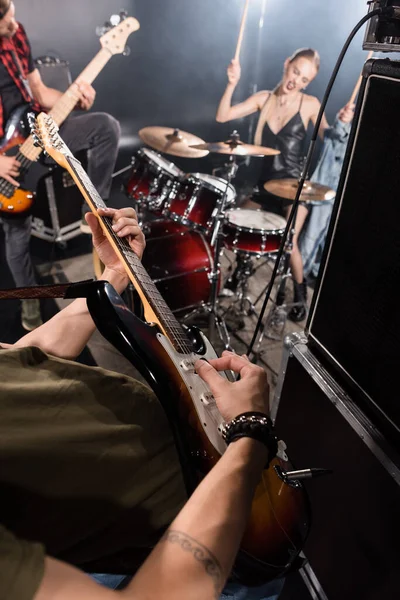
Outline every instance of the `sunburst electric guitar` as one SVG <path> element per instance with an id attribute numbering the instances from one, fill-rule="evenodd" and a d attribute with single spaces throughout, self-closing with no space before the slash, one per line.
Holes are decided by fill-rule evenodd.
<path id="1" fill-rule="evenodd" d="M 105 234 L 122 262 L 143 304 L 144 320 L 140 319 L 129 310 L 111 285 L 103 281 L 89 284 L 93 291 L 87 295 L 88 307 L 99 331 L 125 355 L 145 377 L 159 398 L 169 419 L 175 437 L 188 487 L 193 488 L 216 463 L 227 448 L 220 433 L 223 421 L 209 388 L 193 370 L 196 358 L 213 359 L 216 355 L 210 343 L 200 331 L 194 328 L 183 328 L 168 307 L 138 258 L 127 242 L 113 233 L 111 218 L 98 217 Z M 243 583 L 254 584 L 264 582 L 282 574 L 290 568 L 303 546 L 309 529 L 309 509 L 307 497 L 300 482 L 288 483 L 282 477 L 281 470 L 285 471 L 290 466 L 281 458 L 276 458 L 263 473 L 256 491 L 248 524 L 235 565 L 235 572 Z M 35 133 L 42 148 L 60 165 L 68 170 L 93 212 L 105 205 L 82 167 L 59 136 L 57 127 L 49 116 L 42 113 L 36 118 Z"/>
<path id="2" fill-rule="evenodd" d="M 27 116 L 31 110 L 30 105 L 24 105 L 15 110 L 8 121 L 4 129 L 5 133 L 0 142 L 0 154 L 13 155 L 21 163 L 20 180 L 25 175 L 33 162 L 37 161 L 42 150 L 34 146 L 27 121 Z M 100 41 L 102 48 L 77 78 L 91 84 L 112 56 L 124 52 L 129 35 L 139 29 L 139 22 L 133 17 L 126 18 L 121 14 L 119 24 L 114 26 L 101 36 Z M 34 193 L 21 187 L 18 188 L 0 176 L 0 213 L 22 213 L 30 208 L 34 200 Z M 75 83 L 73 83 L 59 99 L 49 113 L 57 125 L 61 125 L 75 107 L 79 98 Z"/>

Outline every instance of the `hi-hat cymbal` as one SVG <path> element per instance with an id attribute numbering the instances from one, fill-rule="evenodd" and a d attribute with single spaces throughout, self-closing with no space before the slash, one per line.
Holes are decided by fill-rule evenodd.
<path id="1" fill-rule="evenodd" d="M 292 179 L 288 178 L 286 179 L 278 179 L 267 181 L 264 185 L 265 190 L 272 194 L 286 199 L 293 200 L 295 199 L 298 187 L 298 180 L 294 178 Z M 336 194 L 333 190 L 326 186 L 306 180 L 300 197 L 300 201 L 316 201 L 329 200 L 334 198 Z"/>
<path id="2" fill-rule="evenodd" d="M 139 132 L 139 136 L 143 142 L 158 151 L 175 156 L 191 158 L 200 158 L 207 155 L 208 151 L 201 149 L 196 150 L 190 145 L 204 143 L 204 140 L 192 134 L 180 130 L 167 127 L 154 126 L 142 128 Z"/>
<path id="3" fill-rule="evenodd" d="M 208 150 L 209 152 L 222 154 L 244 156 L 263 156 L 280 154 L 280 151 L 275 149 L 262 146 L 247 144 L 235 139 L 231 139 L 224 142 L 205 143 L 201 144 L 191 145 L 191 148 L 195 148 L 201 150 Z"/>

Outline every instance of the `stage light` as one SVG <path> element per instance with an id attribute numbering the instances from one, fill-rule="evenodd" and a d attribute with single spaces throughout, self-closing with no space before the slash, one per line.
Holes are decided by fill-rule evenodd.
<path id="1" fill-rule="evenodd" d="M 369 2 L 369 12 L 379 8 L 393 7 L 394 11 L 391 16 L 383 15 L 376 16 L 371 19 L 367 28 L 363 44 L 363 49 L 385 52 L 400 52 L 400 0 L 373 0 Z"/>

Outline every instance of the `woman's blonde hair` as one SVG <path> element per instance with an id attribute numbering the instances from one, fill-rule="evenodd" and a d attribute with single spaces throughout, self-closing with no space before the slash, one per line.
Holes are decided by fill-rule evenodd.
<path id="1" fill-rule="evenodd" d="M 318 73 L 320 65 L 320 57 L 319 53 L 315 50 L 311 48 L 300 48 L 295 51 L 289 58 L 289 62 L 291 63 L 295 60 L 299 58 L 305 58 L 313 62 Z"/>

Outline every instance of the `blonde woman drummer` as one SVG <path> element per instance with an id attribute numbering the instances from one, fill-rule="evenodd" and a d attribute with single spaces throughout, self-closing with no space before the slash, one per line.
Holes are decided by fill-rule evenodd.
<path id="1" fill-rule="evenodd" d="M 306 48 L 295 50 L 293 55 L 285 60 L 282 79 L 272 91 L 260 91 L 238 104 L 232 106 L 232 97 L 241 75 L 239 60 L 232 60 L 227 70 L 228 84 L 222 97 L 217 111 L 216 120 L 221 123 L 245 117 L 256 112 L 260 113 L 254 140 L 255 144 L 275 148 L 281 151 L 279 155 L 264 158 L 260 180 L 251 201 L 246 202 L 246 207 L 262 208 L 282 215 L 287 218 L 291 208 L 291 201 L 267 193 L 262 184 L 272 179 L 299 178 L 305 149 L 304 143 L 309 122 L 315 123 L 321 104 L 316 97 L 303 93 L 307 86 L 319 74 L 320 58 L 317 50 Z M 298 238 L 308 213 L 307 204 L 301 203 L 298 208 L 290 263 L 293 278 L 294 292 L 294 302 L 299 304 L 292 308 L 288 316 L 293 321 L 302 321 L 306 315 L 306 285 L 303 280 L 303 266 L 298 244 Z M 344 123 L 350 123 L 353 117 L 353 104 L 346 106 L 339 111 L 338 118 Z M 329 126 L 325 116 L 322 120 L 319 135 L 323 138 L 324 132 Z"/>

